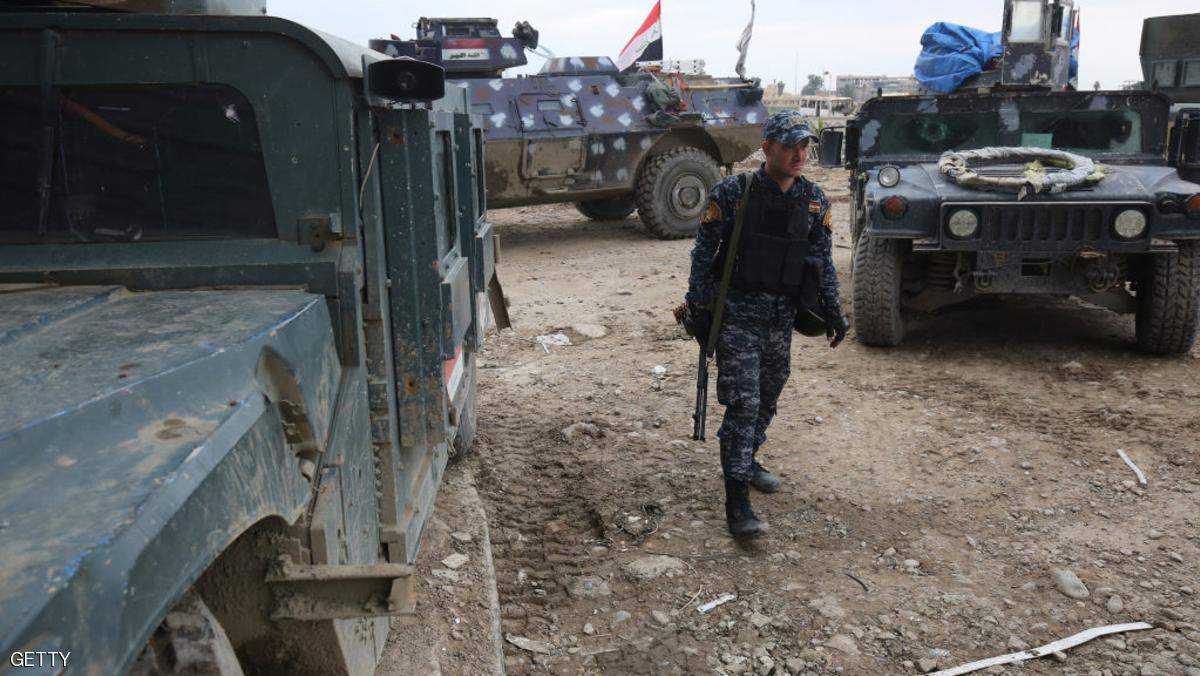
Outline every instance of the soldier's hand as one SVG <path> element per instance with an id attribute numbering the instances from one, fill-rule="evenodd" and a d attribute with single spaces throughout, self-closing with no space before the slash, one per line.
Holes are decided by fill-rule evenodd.
<path id="1" fill-rule="evenodd" d="M 689 313 L 692 324 L 692 334 L 699 344 L 703 346 L 707 343 L 713 319 L 711 310 L 691 303 L 688 303 Z"/>
<path id="2" fill-rule="evenodd" d="M 673 313 L 677 323 L 683 326 L 688 335 L 692 336 L 703 346 L 708 338 L 708 334 L 711 328 L 712 315 L 711 311 L 693 303 L 685 301 L 674 309 Z"/>
<path id="3" fill-rule="evenodd" d="M 830 342 L 830 348 L 837 348 L 845 338 L 849 328 L 849 324 L 845 317 L 838 311 L 827 312 L 825 319 L 826 329 L 826 335 Z"/>

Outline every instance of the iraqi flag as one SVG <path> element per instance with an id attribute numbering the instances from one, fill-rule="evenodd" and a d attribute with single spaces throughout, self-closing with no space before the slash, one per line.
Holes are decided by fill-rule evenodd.
<path id="1" fill-rule="evenodd" d="M 619 54 L 617 61 L 617 67 L 622 72 L 633 72 L 638 61 L 661 61 L 663 57 L 661 22 L 661 2 L 657 0 L 648 16 Z"/>

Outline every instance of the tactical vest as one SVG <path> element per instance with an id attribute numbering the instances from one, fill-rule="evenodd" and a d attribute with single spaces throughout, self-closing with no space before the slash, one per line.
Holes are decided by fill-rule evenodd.
<path id="1" fill-rule="evenodd" d="M 736 290 L 765 292 L 790 297 L 810 307 L 816 306 L 820 280 L 820 261 L 809 239 L 812 224 L 807 199 L 794 204 L 784 195 L 754 188 L 753 179 L 750 184 L 751 193 L 746 209 L 739 242 L 736 247 L 736 259 L 730 286 Z M 722 249 L 727 252 L 731 233 L 724 233 Z"/>

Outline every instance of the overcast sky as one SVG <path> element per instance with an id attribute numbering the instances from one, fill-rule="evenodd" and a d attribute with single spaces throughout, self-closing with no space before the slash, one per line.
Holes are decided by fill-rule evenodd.
<path id="1" fill-rule="evenodd" d="M 1003 0 L 904 0 L 852 0 L 816 3 L 805 0 L 757 0 L 757 13 L 747 61 L 747 74 L 769 81 L 804 82 L 807 73 L 909 75 L 919 50 L 920 35 L 932 22 L 947 21 L 991 31 L 1001 30 Z M 413 24 L 420 16 L 493 17 L 507 37 L 516 21 L 527 20 L 540 32 L 541 45 L 561 56 L 607 55 L 614 59 L 653 6 L 653 0 L 538 0 L 416 2 L 412 0 L 268 0 L 268 11 L 359 43 L 393 33 L 406 39 L 414 36 Z M 1080 85 L 1088 88 L 1098 79 L 1105 88 L 1118 88 L 1124 81 L 1141 79 L 1139 53 L 1141 24 L 1144 17 L 1200 12 L 1198 0 L 1076 0 L 1082 14 Z M 704 58 L 712 75 L 733 76 L 737 54 L 735 45 L 750 16 L 750 0 L 661 0 L 665 58 Z M 530 65 L 518 72 L 536 72 L 543 59 L 529 54 Z"/>

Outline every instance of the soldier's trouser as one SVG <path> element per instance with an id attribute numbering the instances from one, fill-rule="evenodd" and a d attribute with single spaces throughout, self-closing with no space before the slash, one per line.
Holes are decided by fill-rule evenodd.
<path id="1" fill-rule="evenodd" d="M 716 353 L 718 367 L 717 400 L 727 408 L 719 432 L 722 470 L 727 478 L 746 482 L 751 478 L 754 453 L 766 439 L 766 430 L 776 412 L 777 400 L 790 374 L 790 347 L 795 311 L 785 304 L 773 304 L 770 308 L 742 307 L 729 303 L 726 320 L 722 322 Z"/>

